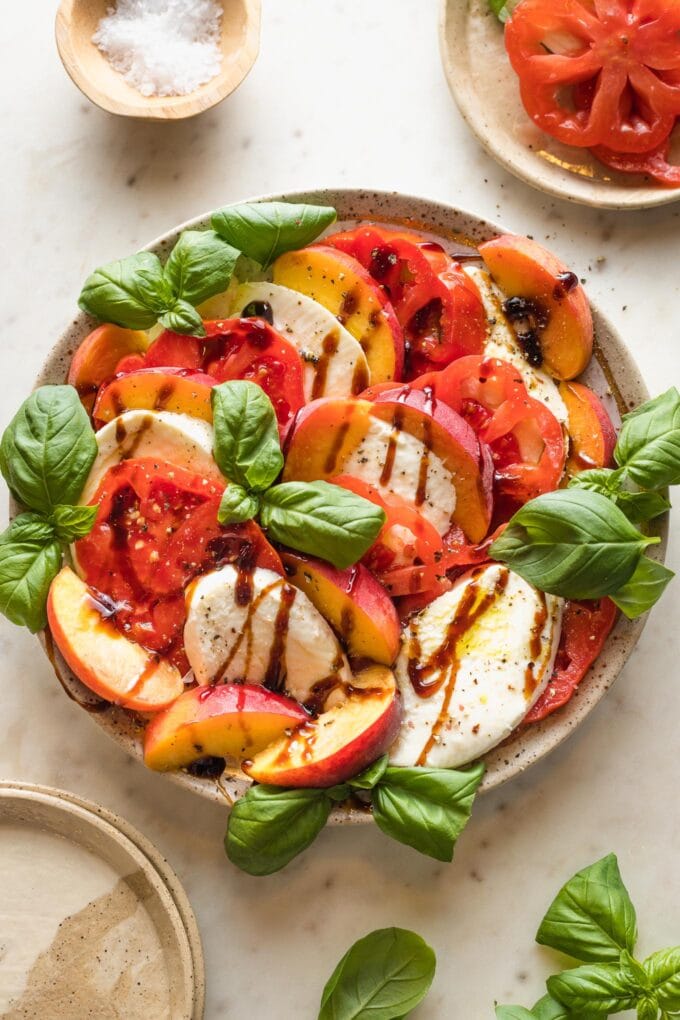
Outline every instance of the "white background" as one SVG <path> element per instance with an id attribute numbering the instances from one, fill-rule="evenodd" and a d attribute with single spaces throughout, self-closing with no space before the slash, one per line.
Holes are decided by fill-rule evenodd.
<path id="1" fill-rule="evenodd" d="M 440 64 L 435 0 L 264 0 L 261 56 L 242 88 L 219 108 L 192 122 L 156 126 L 113 118 L 90 105 L 67 79 L 53 43 L 54 0 L 4 1 L 0 48 L 2 151 L 0 166 L 2 214 L 0 413 L 4 426 L 24 398 L 48 349 L 74 312 L 81 281 L 94 266 L 128 253 L 179 221 L 224 203 L 260 193 L 339 185 L 397 189 L 448 201 L 545 240 L 587 280 L 589 293 L 619 327 L 654 394 L 679 380 L 678 205 L 636 214 L 602 213 L 547 199 L 495 167 L 470 136 L 449 95 Z M 434 988 L 418 1020 L 492 1018 L 494 999 L 531 1005 L 554 961 L 532 944 L 536 926 L 551 897 L 570 873 L 615 849 L 639 910 L 643 952 L 680 941 L 680 884 L 678 803 L 679 581 L 655 611 L 637 650 L 610 695 L 563 748 L 520 780 L 480 801 L 451 866 L 440 865 L 392 843 L 371 827 L 326 831 L 311 850 L 279 876 L 254 880 L 235 871 L 222 854 L 225 812 L 176 788 L 124 756 L 61 691 L 31 634 L 0 621 L 0 777 L 56 784 L 98 801 L 126 816 L 157 844 L 182 877 L 198 917 L 207 956 L 207 1018 L 313 1020 L 323 984 L 349 943 L 372 928 L 394 924 L 415 928 L 435 947 L 440 962 Z M 678 541 L 672 537 L 669 564 L 678 569 Z"/>

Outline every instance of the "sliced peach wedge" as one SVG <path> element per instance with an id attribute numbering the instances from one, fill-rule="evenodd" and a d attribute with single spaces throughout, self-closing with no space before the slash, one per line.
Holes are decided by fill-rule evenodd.
<path id="1" fill-rule="evenodd" d="M 358 261 L 345 253 L 319 243 L 300 251 L 289 252 L 279 257 L 273 265 L 273 278 L 275 283 L 308 296 L 330 311 L 360 344 L 367 359 L 372 383 L 402 378 L 404 358 L 403 332 L 393 308 L 380 287 Z"/>
<path id="2" fill-rule="evenodd" d="M 556 379 L 570 379 L 579 375 L 586 367 L 591 358 L 593 342 L 593 323 L 588 299 L 577 277 L 558 258 L 531 239 L 515 235 L 503 235 L 479 245 L 479 251 L 492 278 L 507 298 L 505 305 L 506 314 L 516 325 L 519 338 L 531 363 L 545 368 Z"/>
<path id="3" fill-rule="evenodd" d="M 118 376 L 100 390 L 93 409 L 93 416 L 99 423 L 106 423 L 126 411 L 138 409 L 183 413 L 212 423 L 211 392 L 216 380 L 206 374 L 183 369 L 166 368 L 142 369 Z"/>
<path id="4" fill-rule="evenodd" d="M 616 441 L 616 430 L 605 408 L 597 395 L 588 387 L 580 383 L 563 381 L 558 388 L 567 410 L 570 441 L 570 454 L 566 466 L 567 475 L 573 475 L 585 470 L 610 466 Z"/>
<path id="5" fill-rule="evenodd" d="M 91 412 L 94 405 L 97 391 L 101 385 L 112 377 L 120 360 L 125 356 L 145 353 L 149 343 L 147 332 L 126 329 L 113 324 L 103 324 L 91 332 L 82 342 L 73 357 L 66 382 L 75 387 L 85 408 Z"/>
<path id="6" fill-rule="evenodd" d="M 345 701 L 299 727 L 292 734 L 282 737 L 242 766 L 245 773 L 258 782 L 277 786 L 325 788 L 338 784 L 359 773 L 384 753 L 395 740 L 401 722 L 401 704 L 393 673 L 384 666 L 371 666 L 356 675 Z"/>
<path id="7" fill-rule="evenodd" d="M 253 756 L 286 733 L 298 727 L 309 718 L 304 710 L 292 700 L 258 685 L 238 684 L 226 684 L 189 689 L 165 711 L 155 716 L 146 729 L 144 741 L 144 759 L 147 766 L 160 772 L 181 768 L 204 756 L 216 756 L 239 760 Z"/>
<path id="8" fill-rule="evenodd" d="M 96 594 L 66 565 L 52 582 L 47 601 L 48 622 L 53 639 L 69 667 L 82 683 L 104 699 L 128 709 L 149 712 L 166 708 L 182 694 L 184 686 L 180 672 L 167 661 L 126 638 L 106 616 L 106 610 Z"/>

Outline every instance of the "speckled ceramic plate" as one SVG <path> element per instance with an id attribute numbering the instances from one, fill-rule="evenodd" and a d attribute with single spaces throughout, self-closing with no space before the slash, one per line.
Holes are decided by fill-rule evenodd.
<path id="1" fill-rule="evenodd" d="M 440 27 L 440 48 L 445 73 L 453 96 L 464 118 L 487 152 L 508 170 L 529 184 L 551 195 L 590 206 L 623 210 L 657 206 L 680 200 L 680 189 L 668 189 L 652 184 L 642 175 L 625 175 L 607 169 L 586 150 L 564 145 L 541 132 L 528 117 L 521 102 L 517 78 L 510 65 L 504 48 L 502 28 L 489 9 L 488 0 L 441 0 Z"/>
<path id="2" fill-rule="evenodd" d="M 524 730 L 486 756 L 487 770 L 482 789 L 492 789 L 521 772 L 559 745 L 596 705 L 617 676 L 638 639 L 645 623 L 644 617 L 632 623 L 622 618 L 618 621 L 601 654 L 575 696 L 566 707 L 543 722 Z M 341 228 L 369 219 L 410 226 L 426 231 L 450 247 L 456 242 L 476 243 L 503 232 L 503 228 L 464 211 L 430 200 L 392 193 L 342 189 L 267 196 L 334 206 L 337 210 Z M 636 406 L 650 397 L 639 372 L 620 337 L 595 307 L 593 311 L 596 333 L 595 355 L 583 378 L 603 399 L 616 420 L 622 410 Z M 53 648 L 48 634 L 40 636 L 66 693 L 91 713 L 92 719 L 131 754 L 141 760 L 142 725 L 125 711 L 97 700 L 72 674 L 57 650 Z M 63 383 L 74 351 L 95 323 L 82 312 L 73 320 L 48 357 L 36 383 Z M 242 774 L 225 772 L 219 779 L 199 778 L 180 772 L 166 774 L 174 781 L 200 795 L 221 803 L 230 803 L 245 790 L 248 782 Z M 209 216 L 180 225 L 147 247 L 162 256 L 166 254 L 183 228 L 208 226 Z M 336 811 L 335 822 L 370 820 L 364 812 Z M 664 556 L 667 520 L 660 519 L 661 544 L 655 548 L 655 555 Z"/>
<path id="3" fill-rule="evenodd" d="M 111 1018 L 125 1016 L 127 1020 L 202 1020 L 204 1009 L 204 973 L 201 943 L 193 912 L 175 874 L 150 843 L 127 823 L 100 807 L 57 789 L 3 781 L 0 785 L 0 915 L 3 919 L 0 1015 L 6 1020 L 29 1020 L 40 1015 L 55 1020 L 85 1017 Z"/>

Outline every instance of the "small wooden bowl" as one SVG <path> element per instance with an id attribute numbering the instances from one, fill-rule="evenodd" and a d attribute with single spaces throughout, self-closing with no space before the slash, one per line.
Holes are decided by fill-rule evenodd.
<path id="1" fill-rule="evenodd" d="M 223 8 L 221 47 L 223 58 L 221 70 L 212 80 L 186 96 L 146 97 L 128 84 L 122 74 L 116 71 L 91 39 L 101 19 L 112 5 L 113 0 L 62 0 L 57 12 L 55 24 L 57 47 L 66 71 L 83 94 L 102 109 L 118 115 L 149 120 L 177 120 L 192 117 L 216 105 L 233 92 L 244 79 L 255 62 L 259 49 L 261 0 L 221 0 Z"/>

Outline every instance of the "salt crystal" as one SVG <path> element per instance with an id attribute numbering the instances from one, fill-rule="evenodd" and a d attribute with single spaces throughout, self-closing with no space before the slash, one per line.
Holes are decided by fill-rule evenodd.
<path id="1" fill-rule="evenodd" d="M 92 39 L 115 69 L 124 75 L 125 79 L 144 96 L 187 95 L 219 74 L 222 56 L 219 45 L 222 5 L 214 0 L 118 0 L 116 7 L 109 8 L 106 16 L 100 22 Z"/>

